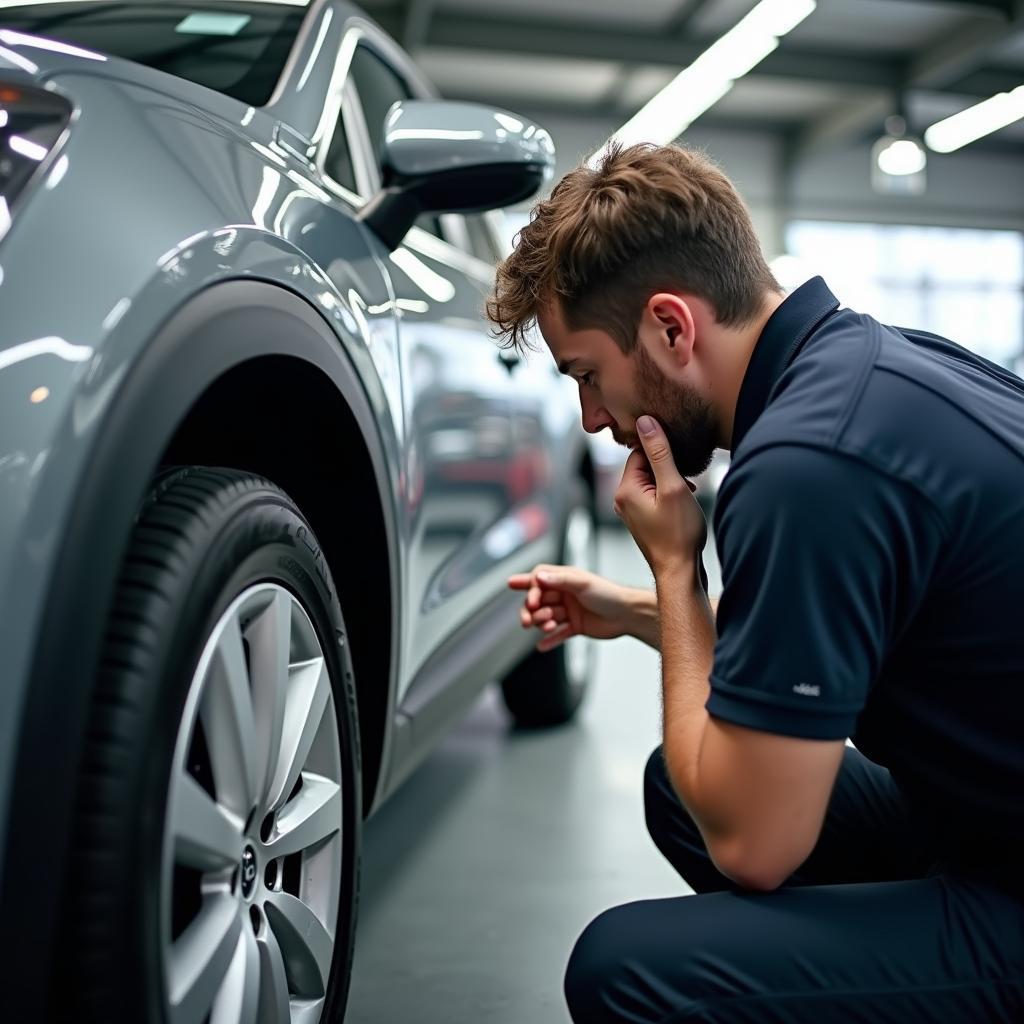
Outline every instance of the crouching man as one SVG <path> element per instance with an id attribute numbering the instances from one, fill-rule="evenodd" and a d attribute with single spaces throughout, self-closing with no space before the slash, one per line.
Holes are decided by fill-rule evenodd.
<path id="1" fill-rule="evenodd" d="M 657 846 L 698 895 L 632 903 L 606 911 L 585 929 L 570 957 L 564 991 L 575 1022 L 873 1022 L 1024 1021 L 1024 382 L 942 337 L 890 326 L 843 308 L 819 277 L 785 297 L 765 263 L 746 210 L 729 181 L 705 158 L 677 147 L 610 149 L 596 169 L 575 169 L 537 207 L 499 272 L 488 312 L 509 344 L 524 348 L 536 323 L 559 368 L 578 382 L 583 425 L 632 447 L 615 505 L 653 571 L 656 593 L 628 589 L 571 567 L 540 566 L 510 582 L 526 593 L 522 619 L 546 650 L 574 635 L 636 635 L 662 651 L 663 741 L 648 763 L 644 787 L 648 827 Z M 702 472 L 717 446 L 733 452 L 714 523 L 725 588 L 715 617 L 700 579 L 705 524 L 686 478 Z"/>

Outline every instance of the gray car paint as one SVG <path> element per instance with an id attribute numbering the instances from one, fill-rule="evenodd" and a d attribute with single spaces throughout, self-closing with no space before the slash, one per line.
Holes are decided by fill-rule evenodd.
<path id="1" fill-rule="evenodd" d="M 411 178 L 456 166 L 469 168 L 485 164 L 532 163 L 535 159 L 555 156 L 553 142 L 546 131 L 512 114 L 463 103 L 419 101 L 393 110 L 386 120 L 385 140 L 389 165 L 401 176 Z M 437 130 L 436 125 L 442 124 L 459 126 Z"/>
<path id="2" fill-rule="evenodd" d="M 259 280 L 278 283 L 303 299 L 333 327 L 341 357 L 354 365 L 374 415 L 396 530 L 392 572 L 406 612 L 392 665 L 391 706 L 397 708 L 434 649 L 504 584 L 505 573 L 557 555 L 555 534 L 565 496 L 555 484 L 575 471 L 582 452 L 578 423 L 568 394 L 547 365 L 499 362 L 479 315 L 489 270 L 415 228 L 405 243 L 404 269 L 352 215 L 359 201 L 330 189 L 316 167 L 337 115 L 350 52 L 360 38 L 372 40 L 426 97 L 430 87 L 399 50 L 354 8 L 344 3 L 316 3 L 271 103 L 259 111 L 196 85 L 122 60 L 78 57 L 22 45 L 7 46 L 23 60 L 0 59 L 0 79 L 44 82 L 75 104 L 75 122 L 0 242 L 0 650 L 0 875 L 5 851 L 14 760 L 41 622 L 54 587 L 54 564 L 93 450 L 118 400 L 119 390 L 151 339 L 189 299 L 220 281 Z M 429 530 L 432 515 L 443 521 L 451 501 L 441 470 L 423 455 L 428 441 L 448 452 L 459 429 L 490 441 L 505 467 L 526 449 L 549 462 L 531 470 L 524 492 L 503 500 L 486 488 L 454 488 L 462 519 L 456 531 Z M 450 392 L 464 395 L 461 423 L 437 425 L 438 404 Z M 424 297 L 423 281 L 447 280 L 451 298 Z M 382 771 L 377 801 L 387 790 L 388 771 Z M 29 401 L 38 388 L 49 389 L 45 401 Z M 18 65 L 27 61 L 39 68 L 30 76 Z"/>

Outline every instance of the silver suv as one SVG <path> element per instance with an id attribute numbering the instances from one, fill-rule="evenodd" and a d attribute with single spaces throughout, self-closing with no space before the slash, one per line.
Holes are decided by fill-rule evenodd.
<path id="1" fill-rule="evenodd" d="M 440 102 L 410 60 L 359 10 L 342 2 L 64 2 L 0 5 L 0 929 L 4 1019 L 213 1023 L 339 1020 L 343 1016 L 355 933 L 360 824 L 404 778 L 489 680 L 501 679 L 514 719 L 533 726 L 568 721 L 582 699 L 590 648 L 532 655 L 504 579 L 542 560 L 593 562 L 593 471 L 571 397 L 551 365 L 521 362 L 494 346 L 481 313 L 501 238 L 488 211 L 529 197 L 552 171 L 552 141 L 540 127 L 507 111 Z"/>

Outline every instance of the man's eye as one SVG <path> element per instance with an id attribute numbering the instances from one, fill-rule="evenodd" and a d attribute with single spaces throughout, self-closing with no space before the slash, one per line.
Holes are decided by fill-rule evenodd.
<path id="1" fill-rule="evenodd" d="M 582 385 L 589 387 L 593 386 L 594 382 L 594 376 L 593 372 L 588 372 L 580 376 L 579 380 Z"/>

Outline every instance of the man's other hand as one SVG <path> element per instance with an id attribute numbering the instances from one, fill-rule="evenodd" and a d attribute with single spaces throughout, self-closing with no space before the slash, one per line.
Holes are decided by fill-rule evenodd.
<path id="1" fill-rule="evenodd" d="M 615 511 L 623 520 L 656 576 L 664 569 L 690 569 L 699 564 L 699 557 L 707 538 L 706 520 L 693 494 L 695 485 L 681 476 L 677 470 L 665 432 L 653 417 L 641 416 L 637 421 L 637 433 L 644 450 L 634 450 L 627 460 L 614 503 Z"/>
<path id="2" fill-rule="evenodd" d="M 634 635 L 639 612 L 638 605 L 653 605 L 652 596 L 612 582 L 591 572 L 570 566 L 538 565 L 531 572 L 511 576 L 508 582 L 509 588 L 527 592 L 519 620 L 524 628 L 537 628 L 543 635 L 537 644 L 538 651 L 549 651 L 574 636 L 581 635 L 599 639 L 610 639 L 630 633 Z"/>

